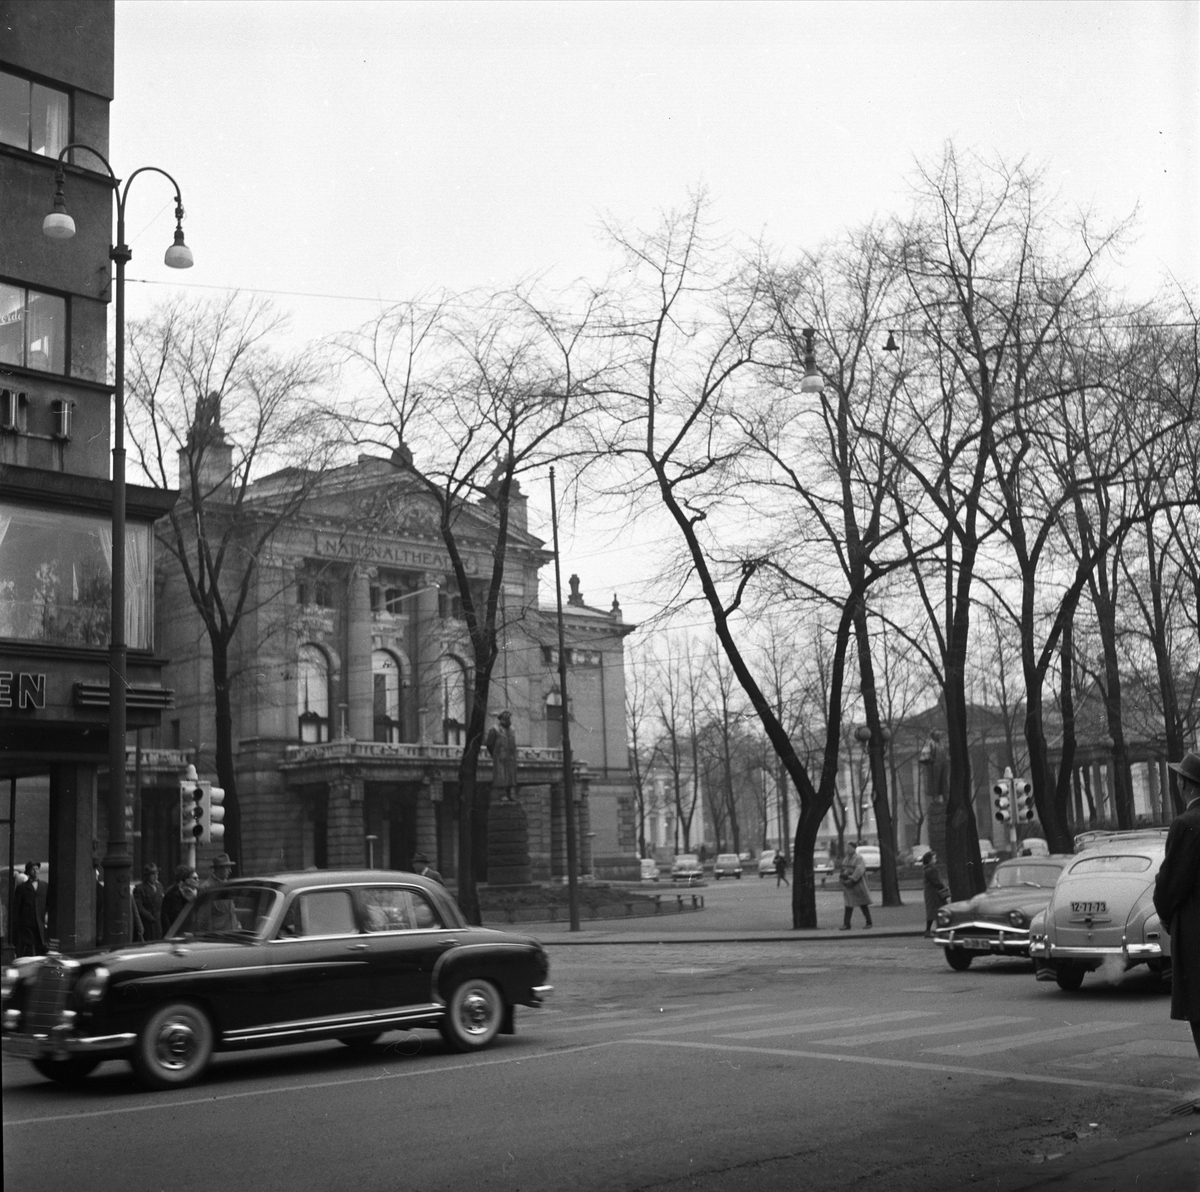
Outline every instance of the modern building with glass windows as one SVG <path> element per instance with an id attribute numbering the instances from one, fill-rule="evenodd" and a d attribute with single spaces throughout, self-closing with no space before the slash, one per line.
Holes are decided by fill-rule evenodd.
<path id="1" fill-rule="evenodd" d="M 113 76 L 114 11 L 112 1 L 46 4 L 0 2 L 0 807 L 4 905 L 7 910 L 12 861 L 38 860 L 49 874 L 50 934 L 67 951 L 95 942 L 96 881 L 92 858 L 105 849 L 105 816 L 96 812 L 97 781 L 107 765 L 108 667 L 112 555 L 110 445 L 112 388 L 107 381 L 107 314 L 111 282 L 112 186 L 99 160 L 73 149 L 66 163 L 78 233 L 69 243 L 44 237 L 41 224 L 53 201 L 56 158 L 66 144 L 83 140 L 107 155 Z M 128 719 L 130 730 L 154 728 L 171 695 L 161 684 L 162 661 L 153 652 L 153 522 L 169 508 L 176 495 L 129 485 L 127 492 L 127 557 Z"/>
<path id="2" fill-rule="evenodd" d="M 431 501 L 414 478 L 405 452 L 388 459 L 366 456 L 322 476 L 298 514 L 281 527 L 256 561 L 246 617 L 230 658 L 236 779 L 242 826 L 241 872 L 371 865 L 405 869 L 420 851 L 451 881 L 457 872 L 458 773 L 473 686 L 472 657 L 459 591 Z M 488 721 L 508 709 L 518 743 L 518 800 L 526 811 L 533 878 L 550 881 L 565 874 L 565 820 L 562 789 L 562 720 L 555 609 L 539 605 L 539 571 L 552 557 L 527 529 L 524 497 L 514 497 L 500 621 L 502 647 L 493 672 Z M 582 872 L 602 877 L 637 877 L 635 814 L 629 776 L 624 700 L 624 639 L 631 630 L 615 601 L 608 610 L 587 607 L 574 577 L 565 610 L 569 699 Z M 198 754 L 198 769 L 213 770 L 214 697 L 208 640 L 184 590 L 183 577 L 165 551 L 160 562 L 159 642 L 171 660 L 166 680 L 177 699 L 157 743 Z M 490 571 L 494 511 L 485 499 L 464 509 L 459 520 L 465 566 L 481 596 Z M 475 875 L 486 882 L 491 759 L 484 751 L 479 770 L 480 796 L 474 811 Z M 251 526 L 257 509 L 266 520 L 297 475 L 284 472 L 251 485 L 242 515 Z M 170 860 L 177 801 L 163 794 L 157 813 L 147 803 L 144 844 L 161 839 L 159 865 Z M 387 520 L 363 524 L 363 509 L 390 509 Z"/>

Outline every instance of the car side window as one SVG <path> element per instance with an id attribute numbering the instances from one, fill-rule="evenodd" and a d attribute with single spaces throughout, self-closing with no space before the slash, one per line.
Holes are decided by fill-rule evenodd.
<path id="1" fill-rule="evenodd" d="M 358 930 L 354 915 L 350 893 L 345 890 L 324 890 L 302 893 L 295 899 L 285 915 L 279 931 L 279 938 L 357 934 Z"/>
<path id="2" fill-rule="evenodd" d="M 368 932 L 379 932 L 436 928 L 442 925 L 436 910 L 420 891 L 397 887 L 366 887 L 359 890 L 365 926 Z"/>

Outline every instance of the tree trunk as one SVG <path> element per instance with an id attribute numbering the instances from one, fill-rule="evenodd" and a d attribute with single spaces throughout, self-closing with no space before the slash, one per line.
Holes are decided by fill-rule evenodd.
<path id="1" fill-rule="evenodd" d="M 881 862 L 880 876 L 882 903 L 886 906 L 902 906 L 898 881 L 896 836 L 888 795 L 886 745 L 881 724 L 865 606 L 860 602 L 854 613 L 855 630 L 860 669 L 861 688 L 867 727 L 869 731 L 868 752 L 872 789 L 872 799 L 878 832 Z"/>

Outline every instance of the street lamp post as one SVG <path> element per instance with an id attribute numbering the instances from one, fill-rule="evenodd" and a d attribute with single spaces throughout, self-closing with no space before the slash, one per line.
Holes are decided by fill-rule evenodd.
<path id="1" fill-rule="evenodd" d="M 70 239 L 75 233 L 75 224 L 65 207 L 63 158 L 72 149 L 84 149 L 104 163 L 117 198 L 117 222 L 116 243 L 108 252 L 116 266 L 115 289 L 115 324 L 112 535 L 109 706 L 109 786 L 107 812 L 108 842 L 103 864 L 105 875 L 104 926 L 106 944 L 119 945 L 130 940 L 129 880 L 131 865 L 125 821 L 126 665 L 125 531 L 126 527 L 124 417 L 125 264 L 133 257 L 125 238 L 125 206 L 131 184 L 141 172 L 161 173 L 174 186 L 176 226 L 173 244 L 165 251 L 165 265 L 179 269 L 192 267 L 194 257 L 184 242 L 182 220 L 184 213 L 179 186 L 171 176 L 157 167 L 142 167 L 132 173 L 122 186 L 106 157 L 85 143 L 70 143 L 58 153 L 53 209 L 43 221 L 43 234 L 52 239 Z"/>

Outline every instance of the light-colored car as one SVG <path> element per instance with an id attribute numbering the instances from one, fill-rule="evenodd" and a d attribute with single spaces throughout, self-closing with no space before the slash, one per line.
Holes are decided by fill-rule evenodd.
<path id="1" fill-rule="evenodd" d="M 658 866 L 655 860 L 651 858 L 643 858 L 640 862 L 640 879 L 643 881 L 650 881 L 657 882 L 659 879 L 659 871 Z"/>
<path id="2" fill-rule="evenodd" d="M 1018 842 L 1016 856 L 1032 856 L 1037 857 L 1050 855 L 1048 843 L 1043 838 L 1031 837 Z"/>
<path id="3" fill-rule="evenodd" d="M 684 882 L 691 884 L 702 881 L 704 877 L 704 872 L 697 854 L 687 853 L 689 854 L 677 854 L 674 858 L 671 870 L 671 882 Z"/>
<path id="4" fill-rule="evenodd" d="M 732 876 L 740 880 L 743 870 L 740 858 L 736 853 L 724 853 L 718 855 L 714 863 L 713 872 L 714 880 L 718 880 L 722 877 Z"/>
<path id="5" fill-rule="evenodd" d="M 1062 874 L 1043 913 L 1032 922 L 1030 950 L 1039 980 L 1055 982 L 1069 992 L 1079 988 L 1088 972 L 1113 965 L 1121 972 L 1145 963 L 1165 980 L 1170 974 L 1170 939 L 1153 906 L 1154 881 L 1165 853 L 1166 828 L 1107 833 L 1088 832 L 1076 840 L 1077 853 Z"/>
<path id="6" fill-rule="evenodd" d="M 760 879 L 775 872 L 775 858 L 777 854 L 777 850 L 771 849 L 764 849 L 760 854 L 757 864 L 757 871 Z"/>
<path id="7" fill-rule="evenodd" d="M 819 849 L 814 851 L 813 858 L 813 868 L 814 876 L 820 878 L 821 886 L 825 886 L 827 879 L 835 872 L 835 863 L 826 849 Z"/>
<path id="8" fill-rule="evenodd" d="M 999 860 L 999 855 L 994 844 L 990 839 L 984 838 L 978 838 L 978 843 L 981 859 L 985 863 Z"/>
<path id="9" fill-rule="evenodd" d="M 968 900 L 953 902 L 941 907 L 935 919 L 934 941 L 945 949 L 946 959 L 951 968 L 960 971 L 967 969 L 975 957 L 981 955 L 1030 956 L 1030 926 L 1036 915 L 1044 909 L 1063 870 L 1073 859 L 1073 854 L 1059 854 L 1041 858 L 1019 858 L 1002 862 L 997 866 L 986 891 Z"/>
<path id="10" fill-rule="evenodd" d="M 863 860 L 868 872 L 874 872 L 879 870 L 881 865 L 881 855 L 879 847 L 867 845 L 860 845 L 857 849 L 857 853 Z"/>

